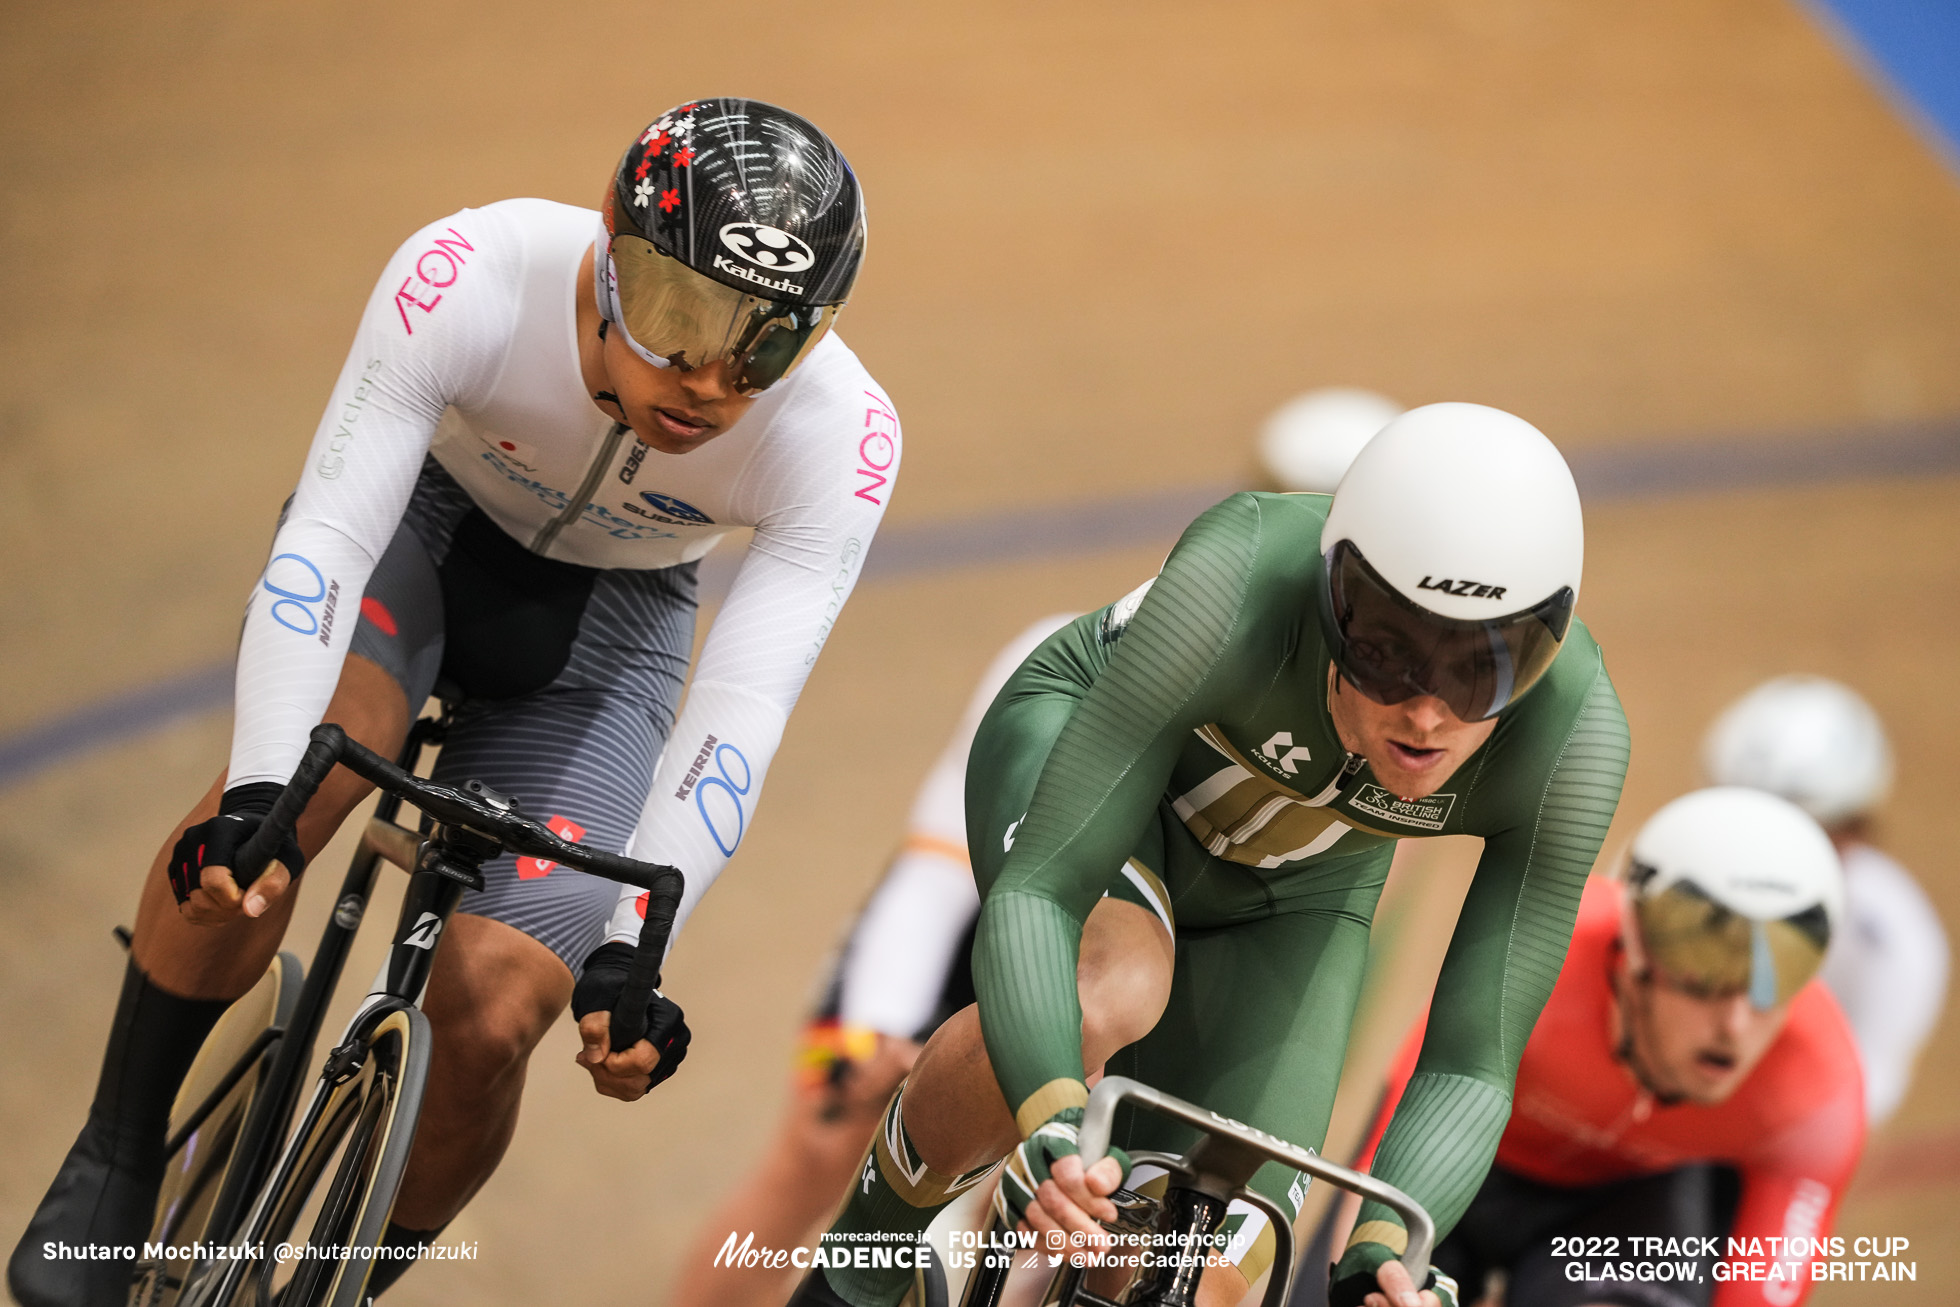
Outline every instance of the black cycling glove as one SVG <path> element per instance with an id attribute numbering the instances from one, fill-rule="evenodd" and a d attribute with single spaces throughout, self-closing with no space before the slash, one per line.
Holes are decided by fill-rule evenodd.
<path id="1" fill-rule="evenodd" d="M 617 941 L 600 946 L 588 959 L 573 994 L 571 1006 L 576 1020 L 596 1011 L 612 1012 L 621 998 L 635 953 L 634 946 Z M 647 1028 L 644 1038 L 652 1043 L 660 1058 L 648 1081 L 650 1089 L 671 1076 L 685 1058 L 691 1037 L 681 1007 L 655 990 L 649 1002 Z"/>
<path id="2" fill-rule="evenodd" d="M 189 827 L 175 844 L 166 868 L 177 903 L 186 903 L 192 891 L 201 886 L 201 871 L 207 866 L 231 867 L 238 850 L 256 833 L 285 787 L 275 782 L 258 782 L 227 789 L 221 799 L 219 815 Z M 274 858 L 285 865 L 295 881 L 307 865 L 295 837 L 289 833 L 274 852 Z"/>

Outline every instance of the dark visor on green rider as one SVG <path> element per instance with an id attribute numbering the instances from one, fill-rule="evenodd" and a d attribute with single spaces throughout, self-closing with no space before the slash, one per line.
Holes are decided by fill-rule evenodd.
<path id="1" fill-rule="evenodd" d="M 1551 666 L 1569 625 L 1576 595 L 1566 587 L 1529 609 L 1493 619 L 1450 619 L 1418 606 L 1385 582 L 1350 540 L 1338 541 L 1324 558 L 1321 620 L 1334 663 L 1343 677 L 1365 696 L 1386 706 L 1424 695 L 1441 699 L 1462 722 L 1488 719 L 1522 696 Z"/>
<path id="2" fill-rule="evenodd" d="M 831 327 L 842 304 L 800 307 L 742 292 L 701 275 L 639 237 L 621 234 L 610 239 L 610 251 L 619 313 L 633 351 L 658 366 L 700 367 L 719 359 L 729 363 L 731 384 L 739 394 L 752 394 L 765 390 L 792 371 Z"/>

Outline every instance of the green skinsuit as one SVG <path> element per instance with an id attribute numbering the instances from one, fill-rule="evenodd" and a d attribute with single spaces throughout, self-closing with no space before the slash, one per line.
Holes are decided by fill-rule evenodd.
<path id="1" fill-rule="evenodd" d="M 1521 1051 L 1558 975 L 1586 879 L 1615 809 L 1629 755 L 1626 722 L 1595 642 L 1575 620 L 1550 671 L 1500 716 L 1493 734 L 1432 797 L 1404 803 L 1375 783 L 1370 769 L 1340 746 L 1327 706 L 1330 658 L 1320 629 L 1322 495 L 1244 494 L 1224 500 L 1191 525 L 1127 623 L 1128 601 L 1083 617 L 1042 644 L 1008 683 L 981 725 L 968 766 L 968 839 L 984 901 L 973 962 L 986 1049 L 1023 1133 L 1084 1099 L 1076 966 L 1083 921 L 1105 891 L 1141 902 L 1168 897 L 1177 952 L 1169 1009 L 1152 1033 L 1111 1060 L 1108 1068 L 1308 1147 L 1323 1143 L 1366 959 L 1370 923 L 1397 839 L 1468 833 L 1486 843 L 1442 968 L 1420 1062 L 1379 1151 L 1374 1173 L 1422 1201 L 1446 1234 L 1468 1204 L 1496 1152 Z M 1368 1203 L 1342 1269 L 1376 1264 L 1407 1242 L 1398 1218 Z M 1190 1141 L 1179 1129 L 1141 1117 L 1119 1125 L 1116 1144 L 1173 1149 Z M 1298 1176 L 1274 1164 L 1254 1184 L 1297 1212 Z"/>

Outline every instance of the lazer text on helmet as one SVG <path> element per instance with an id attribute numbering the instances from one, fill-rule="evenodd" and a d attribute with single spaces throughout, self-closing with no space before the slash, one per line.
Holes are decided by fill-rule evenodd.
<path id="1" fill-rule="evenodd" d="M 1490 585 L 1467 580 L 1460 581 L 1448 579 L 1436 581 L 1426 574 L 1418 584 L 1419 589 L 1440 591 L 1454 596 L 1481 597 L 1501 599 L 1507 587 Z"/>

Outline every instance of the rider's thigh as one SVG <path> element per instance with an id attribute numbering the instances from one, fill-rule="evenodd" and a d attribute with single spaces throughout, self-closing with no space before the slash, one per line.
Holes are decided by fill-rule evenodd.
<path id="1" fill-rule="evenodd" d="M 258 919 L 241 918 L 220 926 L 198 926 L 183 919 L 168 881 L 167 864 L 176 842 L 188 827 L 216 815 L 225 783 L 223 774 L 173 829 L 156 854 L 143 885 L 131 949 L 137 963 L 161 988 L 184 997 L 230 999 L 243 994 L 259 979 L 278 947 L 298 897 L 291 891 L 275 900 Z M 393 677 L 363 657 L 349 655 L 324 720 L 339 722 L 352 738 L 387 757 L 398 753 L 408 725 L 406 696 Z M 297 837 L 308 860 L 318 855 L 350 811 L 371 792 L 372 786 L 344 768 L 335 768 L 299 822 Z"/>
<path id="2" fill-rule="evenodd" d="M 1367 957 L 1369 924 L 1352 912 L 1297 911 L 1218 928 L 1196 928 L 1180 923 L 1174 985 L 1161 1022 L 1146 1036 L 1111 1059 L 1109 1069 L 1306 1147 L 1322 1147 Z M 1186 1145 L 1185 1128 L 1150 1114 L 1138 1114 L 1114 1142 L 1131 1149 L 1177 1149 Z M 1287 1210 L 1297 1210 L 1296 1172 L 1270 1162 L 1255 1175 L 1251 1185 Z"/>
<path id="3" fill-rule="evenodd" d="M 1107 896 L 1099 901 L 1084 925 L 1078 958 L 1078 993 L 1083 1012 L 1084 1064 L 1093 1069 L 1121 1048 L 1143 1037 L 1157 1024 L 1171 995 L 1174 949 L 1170 934 L 1158 916 L 1138 904 Z"/>
<path id="4" fill-rule="evenodd" d="M 434 1029 L 436 1057 L 431 1070 L 430 1095 L 456 1094 L 460 1102 L 481 1094 L 484 1083 L 520 1068 L 538 1042 L 570 1002 L 574 981 L 564 963 L 552 950 L 528 934 L 499 920 L 458 912 L 448 922 L 422 1006 Z"/>

